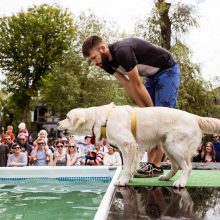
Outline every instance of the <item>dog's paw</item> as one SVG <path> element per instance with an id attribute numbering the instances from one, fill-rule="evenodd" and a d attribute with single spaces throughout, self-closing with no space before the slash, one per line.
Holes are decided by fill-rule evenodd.
<path id="1" fill-rule="evenodd" d="M 173 187 L 176 188 L 184 188 L 186 185 L 186 183 L 181 181 L 182 180 L 177 180 L 173 183 Z"/>
<path id="2" fill-rule="evenodd" d="M 116 186 L 124 186 L 128 183 L 130 178 L 124 177 L 120 177 L 115 183 Z"/>
<path id="3" fill-rule="evenodd" d="M 170 177 L 166 174 L 162 174 L 164 175 L 160 175 L 158 179 L 161 180 L 165 180 L 165 181 L 170 179 Z"/>

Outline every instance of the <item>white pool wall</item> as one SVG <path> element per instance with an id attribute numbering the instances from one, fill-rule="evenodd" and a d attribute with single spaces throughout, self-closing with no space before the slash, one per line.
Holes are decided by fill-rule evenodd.
<path id="1" fill-rule="evenodd" d="M 48 178 L 69 177 L 113 177 L 115 172 L 115 170 L 110 170 L 112 169 L 107 166 L 102 166 L 96 167 L 92 166 L 88 166 L 60 167 L 55 167 L 45 166 L 39 167 L 30 166 L 26 167 L 0 167 L 0 178 L 44 178 L 44 177 Z"/>
<path id="2" fill-rule="evenodd" d="M 112 202 L 113 196 L 115 192 L 116 188 L 115 184 L 120 174 L 122 169 L 121 167 L 117 167 L 117 169 L 109 186 L 108 187 L 106 192 L 102 200 L 94 218 L 94 220 L 105 220 L 107 219 L 110 208 Z"/>

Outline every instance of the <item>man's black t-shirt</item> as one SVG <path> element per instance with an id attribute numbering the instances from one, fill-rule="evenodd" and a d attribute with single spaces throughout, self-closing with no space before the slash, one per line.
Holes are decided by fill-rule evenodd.
<path id="1" fill-rule="evenodd" d="M 109 45 L 109 49 L 113 59 L 103 67 L 104 70 L 112 75 L 116 72 L 116 70 L 124 74 L 131 71 L 135 66 L 137 66 L 140 76 L 151 76 L 155 74 L 160 70 L 168 68 L 174 65 L 175 62 L 170 53 L 166 50 L 162 48 L 152 44 L 144 40 L 136 38 L 128 38 Z"/>

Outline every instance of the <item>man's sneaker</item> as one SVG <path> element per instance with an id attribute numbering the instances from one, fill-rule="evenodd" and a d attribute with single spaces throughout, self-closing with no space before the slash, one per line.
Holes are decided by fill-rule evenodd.
<path id="1" fill-rule="evenodd" d="M 134 174 L 134 177 L 139 178 L 144 178 L 155 177 L 159 176 L 163 174 L 163 169 L 161 167 L 157 167 L 157 166 L 151 163 L 141 163 L 141 166 L 139 170 L 136 171 L 138 172 Z"/>

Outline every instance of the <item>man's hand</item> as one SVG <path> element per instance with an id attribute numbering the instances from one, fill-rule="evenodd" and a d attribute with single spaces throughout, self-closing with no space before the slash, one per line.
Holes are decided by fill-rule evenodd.
<path id="1" fill-rule="evenodd" d="M 114 75 L 115 77 L 120 83 L 124 88 L 130 97 L 138 106 L 143 107 L 147 107 L 154 106 L 153 102 L 147 90 L 144 86 L 140 79 L 140 78 L 137 67 L 136 67 L 131 71 L 129 72 L 128 77 L 119 72 L 116 72 Z"/>

